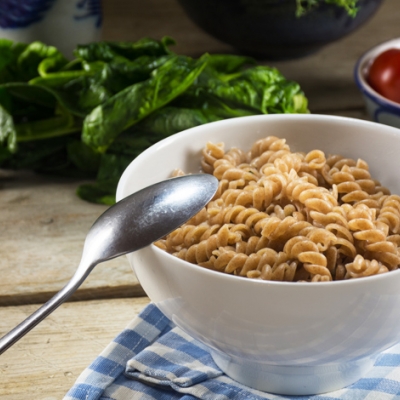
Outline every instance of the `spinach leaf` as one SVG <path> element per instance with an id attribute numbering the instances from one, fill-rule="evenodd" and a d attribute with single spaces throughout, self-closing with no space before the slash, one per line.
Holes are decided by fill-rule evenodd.
<path id="1" fill-rule="evenodd" d="M 43 59 L 39 64 L 37 68 L 37 72 L 38 72 L 40 76 L 46 76 L 50 73 L 58 71 L 63 68 L 68 64 L 68 61 L 61 53 L 57 52 L 48 57 Z"/>
<path id="2" fill-rule="evenodd" d="M 81 122 L 66 110 L 59 106 L 58 112 L 53 117 L 49 118 L 26 122 L 23 122 L 15 125 L 15 129 L 17 133 L 17 138 L 18 142 L 37 140 L 40 140 L 53 137 L 68 135 L 72 133 L 79 132 L 81 129 Z"/>
<path id="3" fill-rule="evenodd" d="M 122 131 L 138 122 L 152 112 L 168 103 L 186 90 L 194 81 L 206 65 L 206 57 L 196 60 L 182 56 L 173 56 L 161 66 L 153 71 L 151 77 L 147 80 L 128 87 L 115 95 L 96 108 L 85 118 L 82 135 L 83 142 L 100 152 L 105 152 L 107 148 Z"/>
<path id="4" fill-rule="evenodd" d="M 102 154 L 97 178 L 95 183 L 91 183 L 80 185 L 77 190 L 78 196 L 85 200 L 92 202 L 110 205 L 114 204 L 117 184 L 123 172 L 131 162 L 132 158 L 128 156 L 112 154 Z"/>
<path id="5" fill-rule="evenodd" d="M 19 82 L 26 82 L 40 75 L 43 75 L 50 71 L 56 70 L 65 66 L 68 62 L 62 54 L 54 46 L 48 46 L 43 43 L 37 41 L 29 44 L 14 42 L 4 39 L 0 39 L 0 83 Z"/>
<path id="6" fill-rule="evenodd" d="M 351 17 L 355 17 L 358 11 L 358 0 L 296 0 L 296 16 L 300 17 L 304 15 L 320 5 L 320 4 L 324 2 L 328 4 L 333 4 L 339 7 L 343 7 Z"/>
<path id="7" fill-rule="evenodd" d="M 14 61 L 16 60 L 17 56 L 15 52 L 13 51 L 14 43 L 13 41 L 6 39 L 0 39 L 0 71 L 7 67 L 9 65 Z"/>
<path id="8" fill-rule="evenodd" d="M 232 55 L 226 54 L 211 54 L 208 59 L 207 69 L 213 69 L 219 73 L 230 74 L 238 71 L 247 65 L 253 65 L 257 63 L 253 58 L 245 56 Z"/>
<path id="9" fill-rule="evenodd" d="M 166 62 L 174 56 L 170 55 L 158 56 L 160 57 L 143 55 L 132 61 L 115 60 L 107 64 L 107 75 L 102 75 L 108 79 L 104 79 L 105 85 L 111 92 L 116 93 L 133 84 L 144 81 L 150 78 L 152 71 L 162 66 Z"/>
<path id="10" fill-rule="evenodd" d="M 117 185 L 114 180 L 110 182 L 99 182 L 83 184 L 79 185 L 76 191 L 77 196 L 86 201 L 93 203 L 108 205 L 113 205 L 116 201 L 116 189 Z"/>
<path id="11" fill-rule="evenodd" d="M 47 83 L 46 80 L 40 81 L 36 80 L 30 81 L 31 85 L 39 87 L 47 91 L 57 99 L 58 104 L 67 110 L 72 114 L 83 119 L 92 109 L 112 96 L 101 84 L 100 82 L 95 82 L 91 85 L 92 80 L 83 74 L 79 74 L 78 77 L 68 80 L 64 83 L 61 84 L 62 76 L 60 80 L 61 85 L 58 87 L 52 87 L 51 83 L 54 82 L 52 76 Z"/>
<path id="12" fill-rule="evenodd" d="M 93 151 L 93 150 L 78 139 L 68 142 L 67 148 L 67 152 L 69 160 L 81 171 L 93 174 L 95 176 L 100 166 L 101 155 Z"/>
<path id="13" fill-rule="evenodd" d="M 26 49 L 28 45 L 16 42 L 11 41 L 6 39 L 0 39 L 0 83 L 4 83 L 8 82 L 19 81 L 22 79 L 18 65 L 18 59 L 21 53 Z"/>
<path id="14" fill-rule="evenodd" d="M 87 71 L 81 70 L 72 70 L 68 71 L 60 71 L 53 73 L 48 73 L 44 75 L 36 77 L 30 80 L 28 84 L 39 86 L 45 86 L 49 88 L 59 88 L 73 80 L 77 79 L 81 77 L 91 75 Z"/>
<path id="15" fill-rule="evenodd" d="M 16 152 L 17 142 L 37 140 L 42 140 L 46 138 L 71 134 L 69 133 L 80 132 L 82 125 L 82 119 L 77 119 L 65 109 L 57 104 L 54 97 L 40 87 L 36 86 L 32 86 L 23 82 L 17 82 L 0 85 L 0 103 L 2 106 L 0 112 L 0 142 L 4 143 L 7 138 L 8 142 L 8 149 L 12 152 Z"/>
<path id="16" fill-rule="evenodd" d="M 21 53 L 18 57 L 17 64 L 20 76 L 23 81 L 28 81 L 38 76 L 40 72 L 44 75 L 48 69 L 57 69 L 68 63 L 67 59 L 60 53 L 58 49 L 52 46 L 48 46 L 43 43 L 36 41 L 28 45 Z"/>
<path id="17" fill-rule="evenodd" d="M 56 99 L 53 95 L 43 88 L 38 86 L 31 85 L 27 83 L 23 82 L 11 82 L 0 85 L 0 89 L 5 90 L 11 97 L 15 97 L 20 99 L 28 103 L 53 109 L 56 105 Z"/>
<path id="18" fill-rule="evenodd" d="M 137 129 L 156 135 L 158 140 L 189 128 L 221 119 L 216 116 L 211 112 L 207 112 L 206 110 L 166 106 L 153 113 L 138 124 Z"/>
<path id="19" fill-rule="evenodd" d="M 100 42 L 77 46 L 74 60 L 69 61 L 55 48 L 39 42 L 26 44 L 0 39 L 0 167 L 5 168 L 28 168 L 42 173 L 92 179 L 96 181 L 79 186 L 77 195 L 88 201 L 113 205 L 117 185 L 121 175 L 130 162 L 144 150 L 163 138 L 192 127 L 221 119 L 265 113 L 307 112 L 307 100 L 297 83 L 286 80 L 276 69 L 254 65 L 254 59 L 235 55 L 205 55 L 197 59 L 174 54 L 169 48 L 175 41 L 166 37 L 159 41 L 147 38 L 134 42 Z"/>
<path id="20" fill-rule="evenodd" d="M 12 117 L 6 109 L 0 106 L 0 143 L 7 143 L 7 149 L 12 153 L 16 152 L 17 148 L 17 133 L 13 121 Z"/>
<path id="21" fill-rule="evenodd" d="M 61 168 L 64 168 L 69 164 L 66 156 L 66 145 L 70 139 L 68 136 L 63 136 L 40 141 L 34 141 L 19 143 L 18 150 L 11 158 L 4 160 L 3 159 L 2 168 L 17 169 L 31 169 L 37 171 L 51 171 L 54 173 Z"/>
<path id="22" fill-rule="evenodd" d="M 134 42 L 97 42 L 84 45 L 78 45 L 74 53 L 76 57 L 89 62 L 99 60 L 106 62 L 110 62 L 122 58 L 132 60 L 143 55 L 156 57 L 170 54 L 168 46 L 175 44 L 175 41 L 169 37 L 165 37 L 160 41 L 149 38 L 144 38 Z"/>
<path id="23" fill-rule="evenodd" d="M 5 88 L 0 83 L 0 105 L 6 109 L 9 113 L 12 113 L 12 98 L 11 96 Z"/>
<path id="24" fill-rule="evenodd" d="M 106 154 L 95 153 L 100 157 L 100 163 L 96 179 L 94 183 L 86 183 L 79 186 L 77 190 L 77 195 L 87 201 L 103 204 L 111 205 L 115 203 L 115 195 L 117 186 L 121 175 L 132 160 L 153 144 L 167 136 L 164 132 L 157 133 L 142 131 L 138 125 L 129 128 L 120 134 L 109 147 Z"/>
<path id="25" fill-rule="evenodd" d="M 258 111 L 236 105 L 233 107 L 226 102 L 218 98 L 204 88 L 193 85 L 187 91 L 170 103 L 173 107 L 182 108 L 189 107 L 192 109 L 200 109 L 203 114 L 211 121 L 221 119 L 231 118 L 243 116 L 247 116 L 259 114 Z"/>
<path id="26" fill-rule="evenodd" d="M 199 86 L 198 90 L 201 88 L 211 96 L 215 97 L 233 107 L 248 108 L 262 114 L 293 112 L 302 113 L 307 112 L 307 102 L 303 93 L 297 83 L 287 81 L 284 77 L 277 69 L 264 66 L 256 66 L 235 74 L 231 75 L 229 79 L 222 79 L 210 76 L 206 81 L 199 82 Z M 293 95 L 297 96 L 296 101 L 294 101 Z"/>
<path id="27" fill-rule="evenodd" d="M 80 117 L 84 117 L 88 114 L 96 107 L 102 104 L 114 95 L 127 87 L 139 82 L 143 81 L 149 78 L 152 71 L 165 63 L 172 56 L 163 56 L 159 57 L 147 56 L 140 56 L 134 61 L 124 60 L 115 60 L 109 63 L 103 61 L 81 62 L 82 69 L 78 70 L 59 71 L 35 78 L 29 82 L 31 85 L 43 87 L 55 96 L 60 104 L 67 109 L 73 114 Z"/>
<path id="28" fill-rule="evenodd" d="M 12 153 L 5 147 L 0 146 L 0 166 L 4 166 L 8 161 L 9 160 L 13 157 L 13 153 Z"/>

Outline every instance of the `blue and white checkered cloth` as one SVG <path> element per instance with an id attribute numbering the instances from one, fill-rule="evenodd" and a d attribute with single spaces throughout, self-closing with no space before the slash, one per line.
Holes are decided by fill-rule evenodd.
<path id="1" fill-rule="evenodd" d="M 205 347 L 178 328 L 153 304 L 149 304 L 130 324 L 123 332 L 119 334 L 81 375 L 63 400 L 193 400 L 197 399 L 212 400 L 236 400 L 295 399 L 332 400 L 336 399 L 349 400 L 400 400 L 400 345 L 393 347 L 380 355 L 369 374 L 354 384 L 344 389 L 322 395 L 308 396 L 282 396 L 265 393 L 248 388 L 227 377 L 216 365 Z"/>

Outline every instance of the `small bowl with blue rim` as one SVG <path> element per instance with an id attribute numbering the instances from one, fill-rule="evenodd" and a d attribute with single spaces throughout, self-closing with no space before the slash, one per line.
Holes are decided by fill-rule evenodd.
<path id="1" fill-rule="evenodd" d="M 368 78 L 369 70 L 375 58 L 382 53 L 387 50 L 395 48 L 400 49 L 400 38 L 396 38 L 384 42 L 374 47 L 363 54 L 357 62 L 354 71 L 354 76 L 355 82 L 362 94 L 364 99 L 367 111 L 373 121 L 399 128 L 400 128 L 400 103 L 395 102 L 383 96 L 373 89 L 368 82 Z"/>

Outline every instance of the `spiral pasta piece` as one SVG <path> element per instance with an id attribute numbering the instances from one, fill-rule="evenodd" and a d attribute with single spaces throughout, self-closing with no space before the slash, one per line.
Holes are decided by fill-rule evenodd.
<path id="1" fill-rule="evenodd" d="M 249 207 L 253 207 L 259 210 L 265 209 L 276 199 L 281 197 L 287 181 L 283 174 L 275 174 L 259 180 L 257 184 L 248 184 L 243 190 L 237 189 L 229 189 L 224 192 L 221 197 L 225 204 L 230 205 L 240 205 Z"/>
<path id="2" fill-rule="evenodd" d="M 268 176 L 278 173 L 289 173 L 292 169 L 296 172 L 300 171 L 302 164 L 302 156 L 298 153 L 285 153 L 279 158 L 275 158 L 273 162 L 263 165 L 261 169 L 263 175 Z"/>
<path id="3" fill-rule="evenodd" d="M 186 224 L 182 227 L 177 229 L 167 236 L 166 245 L 168 249 L 175 249 L 179 247 L 189 247 L 202 241 L 207 239 L 211 236 L 219 231 L 221 225 L 215 225 L 209 226 L 206 222 L 198 225 L 192 225 Z"/>
<path id="4" fill-rule="evenodd" d="M 252 160 L 257 160 L 257 157 L 268 151 L 277 151 L 284 150 L 288 152 L 290 151 L 290 147 L 286 144 L 286 140 L 273 136 L 268 136 L 268 137 L 258 140 L 252 145 L 250 153 Z"/>
<path id="5" fill-rule="evenodd" d="M 192 245 L 188 247 L 183 247 L 178 251 L 171 253 L 174 255 L 191 263 L 196 264 L 203 263 L 211 258 L 213 250 L 218 248 L 234 244 L 241 239 L 239 235 L 230 231 L 231 224 L 225 224 L 215 233 L 206 239 L 201 240 L 200 242 Z"/>
<path id="6" fill-rule="evenodd" d="M 347 274 L 352 278 L 356 278 L 369 276 L 383 273 L 389 271 L 386 267 L 376 260 L 374 259 L 372 260 L 364 259 L 362 255 L 358 254 L 355 258 L 353 262 L 346 264 Z"/>
<path id="7" fill-rule="evenodd" d="M 275 249 L 280 249 L 284 246 L 288 239 L 297 236 L 307 235 L 310 231 L 314 229 L 310 223 L 306 221 L 297 221 L 294 217 L 288 216 L 282 220 L 277 217 L 271 217 L 262 221 L 262 230 L 261 235 L 269 240 L 269 246 Z"/>
<path id="8" fill-rule="evenodd" d="M 311 275 L 311 280 L 315 275 L 326 276 L 328 281 L 333 279 L 327 265 L 327 260 L 324 254 L 320 253 L 317 245 L 306 237 L 304 236 L 295 236 L 287 241 L 283 250 L 287 255 L 289 259 L 297 259 L 303 264 L 303 268 Z"/>
<path id="9" fill-rule="evenodd" d="M 248 182 L 256 181 L 258 177 L 253 171 L 251 167 L 242 166 L 240 165 L 237 167 L 233 166 L 230 162 L 224 159 L 215 161 L 213 174 L 219 181 L 218 188 L 214 198 L 220 198 L 224 192 L 229 189 L 241 189 L 250 183 Z"/>
<path id="10" fill-rule="evenodd" d="M 379 221 L 384 222 L 388 226 L 391 233 L 396 234 L 400 233 L 400 196 L 394 195 L 389 196 L 385 197 L 377 219 Z"/>
<path id="11" fill-rule="evenodd" d="M 210 142 L 208 142 L 202 152 L 202 156 L 201 165 L 203 171 L 207 173 L 213 173 L 215 161 L 222 158 L 225 154 L 224 149 L 224 143 L 219 143 L 215 144 Z"/>
<path id="12" fill-rule="evenodd" d="M 304 160 L 308 165 L 309 168 L 316 170 L 321 170 L 326 164 L 326 158 L 324 152 L 323 152 L 319 150 L 313 150 L 306 154 L 304 158 Z"/>
<path id="13" fill-rule="evenodd" d="M 325 214 L 332 211 L 333 207 L 338 205 L 337 200 L 332 192 L 325 188 L 316 186 L 315 184 L 309 182 L 304 178 L 298 178 L 289 182 L 286 188 L 286 195 L 290 201 L 299 202 L 309 209 L 321 212 Z"/>

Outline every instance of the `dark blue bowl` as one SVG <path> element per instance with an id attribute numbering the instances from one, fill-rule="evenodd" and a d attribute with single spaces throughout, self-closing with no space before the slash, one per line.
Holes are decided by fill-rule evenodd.
<path id="1" fill-rule="evenodd" d="M 341 7 L 324 3 L 301 17 L 296 17 L 296 0 L 178 0 L 189 17 L 203 30 L 218 39 L 232 46 L 242 53 L 261 59 L 290 59 L 304 56 L 317 51 L 322 47 L 354 31 L 369 19 L 375 12 L 384 0 L 360 0 L 358 13 L 354 18 L 348 15 L 346 11 Z"/>

